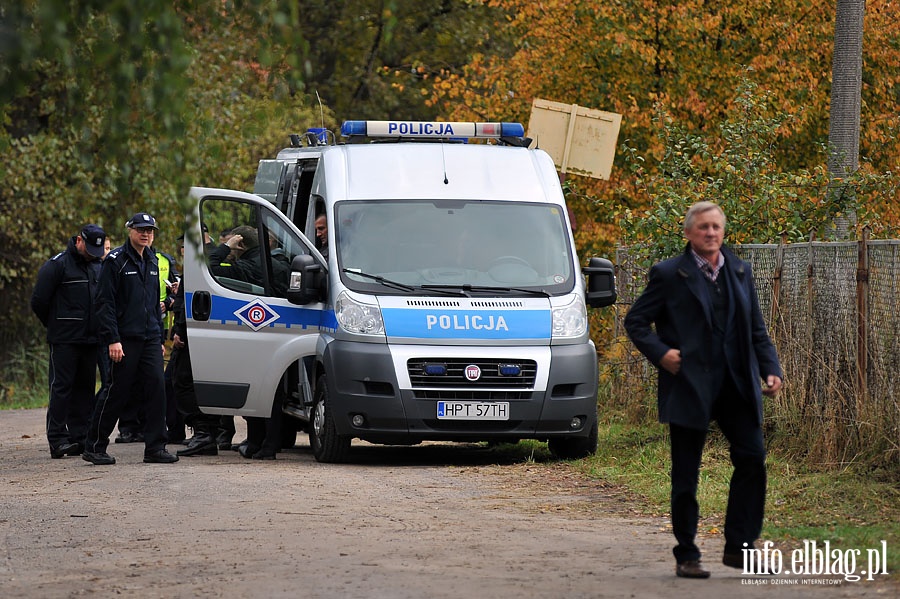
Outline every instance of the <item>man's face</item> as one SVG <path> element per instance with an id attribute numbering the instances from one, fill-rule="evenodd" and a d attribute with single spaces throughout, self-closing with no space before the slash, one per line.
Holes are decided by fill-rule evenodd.
<path id="1" fill-rule="evenodd" d="M 696 253 L 705 258 L 715 257 L 723 244 L 725 227 L 723 215 L 717 210 L 711 209 L 695 215 L 690 227 L 685 229 L 685 236 Z"/>
<path id="2" fill-rule="evenodd" d="M 76 238 L 76 249 L 83 258 L 87 261 L 93 261 L 97 259 L 93 256 L 87 252 L 85 240 L 79 235 Z"/>
<path id="3" fill-rule="evenodd" d="M 142 251 L 153 244 L 155 231 L 152 227 L 142 227 L 140 228 L 133 228 L 129 229 L 129 239 L 135 249 Z"/>
<path id="4" fill-rule="evenodd" d="M 316 219 L 315 224 L 315 230 L 316 236 L 320 243 L 324 247 L 327 243 L 327 218 L 323 216 Z"/>

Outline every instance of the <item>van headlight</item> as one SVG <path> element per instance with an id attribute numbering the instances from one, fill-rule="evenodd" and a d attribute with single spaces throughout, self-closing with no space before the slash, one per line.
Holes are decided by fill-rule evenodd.
<path id="1" fill-rule="evenodd" d="M 384 335 L 384 325 L 380 309 L 377 305 L 361 303 L 353 299 L 345 292 L 341 292 L 335 303 L 335 315 L 340 327 L 344 330 L 351 333 L 373 335 Z"/>
<path id="2" fill-rule="evenodd" d="M 586 306 L 583 299 L 580 295 L 575 295 L 574 299 L 568 305 L 556 308 L 552 310 L 552 337 L 557 338 L 576 338 L 585 334 L 588 324 Z"/>

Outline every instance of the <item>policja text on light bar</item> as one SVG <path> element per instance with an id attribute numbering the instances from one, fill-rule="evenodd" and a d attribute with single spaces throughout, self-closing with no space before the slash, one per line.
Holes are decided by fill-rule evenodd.
<path id="1" fill-rule="evenodd" d="M 438 122 L 404 121 L 371 121 L 345 121 L 341 128 L 341 136 L 396 137 L 419 138 L 483 138 L 524 137 L 524 127 L 519 123 Z"/>

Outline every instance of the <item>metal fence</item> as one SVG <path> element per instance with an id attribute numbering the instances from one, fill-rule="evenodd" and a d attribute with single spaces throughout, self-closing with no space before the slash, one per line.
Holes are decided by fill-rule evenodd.
<path id="1" fill-rule="evenodd" d="M 766 401 L 766 428 L 770 440 L 808 458 L 811 462 L 832 466 L 858 462 L 895 469 L 900 465 L 900 240 L 869 240 L 865 237 L 857 242 L 820 242 L 732 246 L 732 251 L 751 264 L 762 308 L 785 373 L 785 388 L 776 399 Z M 631 346 L 618 352 L 625 359 L 613 361 L 617 374 L 612 377 L 614 396 L 634 416 L 642 418 L 655 411 L 655 370 Z M 645 283 L 647 268 L 636 259 L 636 252 L 624 248 L 617 253 L 617 279 L 620 302 L 615 325 L 617 343 L 627 344 L 621 322 L 628 308 Z"/>

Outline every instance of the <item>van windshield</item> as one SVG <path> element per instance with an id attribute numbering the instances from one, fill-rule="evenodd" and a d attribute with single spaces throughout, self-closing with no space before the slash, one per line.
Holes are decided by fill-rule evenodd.
<path id="1" fill-rule="evenodd" d="M 553 295 L 568 293 L 574 287 L 573 258 L 563 210 L 557 205 L 515 202 L 434 200 L 422 201 L 380 201 L 343 201 L 335 205 L 335 234 L 338 261 L 344 286 L 361 292 L 385 294 L 434 293 L 430 286 L 475 288 L 475 293 L 492 293 L 502 289 L 513 294 L 526 290 L 539 291 Z"/>

